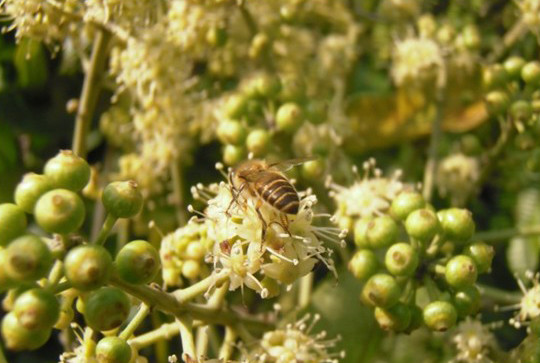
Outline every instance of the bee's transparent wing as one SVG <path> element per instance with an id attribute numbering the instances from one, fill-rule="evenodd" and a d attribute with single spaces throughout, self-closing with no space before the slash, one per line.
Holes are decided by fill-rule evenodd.
<path id="1" fill-rule="evenodd" d="M 318 158 L 314 157 L 305 157 L 301 158 L 297 158 L 279 161 L 271 163 L 268 165 L 271 167 L 279 169 L 281 171 L 287 171 L 294 167 L 295 166 L 302 164 L 306 162 L 315 160 Z"/>

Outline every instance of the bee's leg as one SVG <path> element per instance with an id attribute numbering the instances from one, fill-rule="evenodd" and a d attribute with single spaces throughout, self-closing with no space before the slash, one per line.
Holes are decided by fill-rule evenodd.
<path id="1" fill-rule="evenodd" d="M 257 201 L 255 208 L 256 211 L 262 223 L 262 238 L 261 240 L 263 243 L 266 235 L 266 231 L 268 227 L 267 223 L 264 219 L 261 212 L 260 211 L 260 207 L 261 207 L 263 203 L 261 199 L 259 198 Z M 261 245 L 262 247 L 262 242 Z"/>
<path id="2" fill-rule="evenodd" d="M 233 204 L 238 202 L 238 198 L 242 192 L 246 184 L 247 183 L 243 183 L 238 190 L 232 183 L 231 186 L 231 191 L 232 197 L 231 201 L 228 206 L 225 212 L 225 214 L 229 217 L 231 217 L 229 211 Z"/>
<path id="3" fill-rule="evenodd" d="M 272 221 L 269 225 L 276 224 L 280 226 L 291 238 L 292 236 L 288 228 L 289 224 L 289 222 L 285 214 L 281 213 L 280 216 L 280 222 L 276 221 Z"/>

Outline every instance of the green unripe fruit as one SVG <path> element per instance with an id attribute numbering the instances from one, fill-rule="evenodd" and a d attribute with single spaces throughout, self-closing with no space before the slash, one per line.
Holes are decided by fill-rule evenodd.
<path id="1" fill-rule="evenodd" d="M 124 245 L 115 258 L 115 263 L 116 269 L 120 277 L 128 283 L 137 284 L 145 284 L 151 282 L 155 277 L 161 266 L 160 261 L 159 254 L 155 247 L 143 240 L 136 240 Z"/>
<path id="2" fill-rule="evenodd" d="M 432 210 L 424 208 L 416 210 L 410 213 L 406 219 L 405 224 L 406 231 L 409 236 L 423 242 L 427 242 L 431 240 L 440 230 L 439 221 L 436 214 Z"/>
<path id="3" fill-rule="evenodd" d="M 45 193 L 37 202 L 34 211 L 36 221 L 41 228 L 50 233 L 68 234 L 73 232 L 80 228 L 84 221 L 85 215 L 85 207 L 83 202 L 77 194 L 67 189 L 55 189 Z"/>
<path id="4" fill-rule="evenodd" d="M 491 91 L 485 96 L 485 100 L 486 106 L 491 115 L 497 116 L 503 114 L 507 111 L 510 101 L 508 96 L 505 92 L 501 91 Z"/>
<path id="5" fill-rule="evenodd" d="M 246 112 L 247 99 L 244 95 L 238 94 L 234 94 L 229 96 L 225 102 L 224 107 L 224 114 L 226 118 L 233 119 L 240 119 L 242 115 Z"/>
<path id="6" fill-rule="evenodd" d="M 373 251 L 367 249 L 363 249 L 356 252 L 351 259 L 348 265 L 349 269 L 356 278 L 360 280 L 365 280 L 373 275 L 377 270 L 379 266 L 376 255 Z"/>
<path id="7" fill-rule="evenodd" d="M 386 247 L 396 242 L 396 240 L 399 232 L 397 224 L 392 217 L 385 215 L 374 218 L 368 225 L 366 232 L 366 237 L 368 241 L 370 246 L 374 248 L 379 248 Z"/>
<path id="8" fill-rule="evenodd" d="M 401 293 L 399 285 L 393 277 L 387 274 L 375 274 L 366 283 L 362 291 L 362 298 L 364 302 L 373 306 L 377 306 L 385 308 L 390 308 L 398 302 Z"/>
<path id="9" fill-rule="evenodd" d="M 472 285 L 460 290 L 456 291 L 453 297 L 453 304 L 457 312 L 459 317 L 464 317 L 475 314 L 477 313 L 480 307 L 481 300 L 481 296 L 480 292 L 476 286 Z"/>
<path id="10" fill-rule="evenodd" d="M 246 137 L 246 130 L 243 125 L 239 122 L 234 120 L 224 120 L 219 123 L 216 133 L 218 138 L 222 143 L 227 144 L 239 145 L 239 144 L 243 143 Z"/>
<path id="11" fill-rule="evenodd" d="M 276 96 L 280 92 L 281 88 L 281 83 L 278 77 L 272 76 L 268 74 L 262 74 L 257 77 L 253 80 L 255 89 L 258 96 L 265 98 L 272 98 Z"/>
<path id="12" fill-rule="evenodd" d="M 14 204 L 8 203 L 0 204 L 0 246 L 6 246 L 9 242 L 25 233 L 27 222 L 26 216 L 23 210 L 18 206 Z"/>
<path id="13" fill-rule="evenodd" d="M 276 114 L 276 125 L 277 129 L 283 131 L 288 132 L 292 132 L 296 130 L 300 125 L 303 121 L 304 116 L 302 110 L 298 104 L 290 102 L 291 103 L 286 103 L 280 106 Z"/>
<path id="14" fill-rule="evenodd" d="M 425 201 L 423 197 L 420 193 L 411 191 L 404 191 L 399 194 L 392 202 L 390 209 L 390 214 L 395 218 L 402 221 L 406 219 L 410 213 L 414 211 L 425 207 Z"/>
<path id="15" fill-rule="evenodd" d="M 227 165 L 232 166 L 237 164 L 244 160 L 246 157 L 246 149 L 242 146 L 237 146 L 228 144 L 224 146 L 223 153 L 223 160 Z"/>
<path id="16" fill-rule="evenodd" d="M 270 133 L 266 130 L 262 129 L 256 129 L 251 131 L 248 135 L 246 139 L 246 145 L 248 152 L 252 153 L 256 156 L 262 156 L 267 153 L 270 146 L 271 141 L 271 137 Z"/>
<path id="17" fill-rule="evenodd" d="M 77 192 L 83 189 L 89 181 L 91 172 L 90 166 L 88 164 L 84 159 L 76 155 L 70 150 L 61 150 L 58 154 L 47 162 L 44 167 L 44 173 L 50 180 L 52 187 L 66 189 Z"/>
<path id="18" fill-rule="evenodd" d="M 14 194 L 15 203 L 27 213 L 33 213 L 35 205 L 40 197 L 45 193 L 51 189 L 51 184 L 48 177 L 39 174 L 31 173 L 26 173 L 21 181 L 16 188 Z"/>
<path id="19" fill-rule="evenodd" d="M 319 159 L 316 160 L 308 161 L 303 164 L 302 167 L 302 174 L 305 178 L 313 180 L 317 179 L 322 177 L 325 171 L 325 166 L 323 161 Z"/>
<path id="20" fill-rule="evenodd" d="M 389 272 L 397 276 L 412 276 L 418 267 L 419 259 L 418 254 L 412 246 L 403 242 L 392 245 L 387 251 L 385 257 L 385 265 Z"/>
<path id="21" fill-rule="evenodd" d="M 374 311 L 374 315 L 379 325 L 383 330 L 390 331 L 399 332 L 403 331 L 408 328 L 411 322 L 411 309 L 406 305 L 402 303 L 398 303 L 387 310 L 380 307 L 376 307 Z"/>
<path id="22" fill-rule="evenodd" d="M 130 218 L 136 215 L 141 211 L 143 203 L 143 197 L 135 181 L 129 180 L 131 181 L 123 181 L 113 182 L 107 185 L 103 191 L 102 197 L 102 201 L 108 213 L 117 218 Z"/>
<path id="23" fill-rule="evenodd" d="M 492 262 L 495 252 L 493 247 L 483 242 L 475 242 L 464 249 L 463 254 L 467 255 L 473 259 L 477 267 L 479 273 L 484 273 L 488 272 L 491 267 Z"/>
<path id="24" fill-rule="evenodd" d="M 505 69 L 502 65 L 498 64 L 493 64 L 484 69 L 482 74 L 484 87 L 491 89 L 499 87 L 504 86 L 507 80 L 508 76 Z"/>
<path id="25" fill-rule="evenodd" d="M 354 241 L 357 247 L 361 248 L 365 248 L 370 247 L 369 243 L 367 239 L 367 230 L 369 225 L 373 218 L 369 217 L 364 217 L 357 220 L 354 225 Z"/>
<path id="26" fill-rule="evenodd" d="M 442 332 L 446 331 L 451 328 L 456 324 L 457 318 L 457 313 L 455 307 L 451 303 L 444 301 L 434 301 L 429 304 L 424 308 L 423 312 L 423 316 L 425 324 L 431 329 L 435 331 Z"/>
<path id="27" fill-rule="evenodd" d="M 504 62 L 503 66 L 507 73 L 510 77 L 516 79 L 520 77 L 522 68 L 525 64 L 525 60 L 522 58 L 517 56 L 513 56 L 509 58 Z"/>
<path id="28" fill-rule="evenodd" d="M 130 345 L 124 340 L 118 337 L 113 336 L 103 338 L 97 343 L 96 348 L 96 356 L 97 360 L 101 363 L 129 363 L 131 359 L 132 354 Z"/>
<path id="29" fill-rule="evenodd" d="M 7 348 L 14 351 L 30 350 L 34 350 L 45 344 L 51 335 L 52 329 L 43 329 L 31 330 L 24 327 L 18 320 L 14 313 L 9 313 L 2 319 L 1 329 L 3 340 Z"/>
<path id="30" fill-rule="evenodd" d="M 48 247 L 39 237 L 32 235 L 24 235 L 11 242 L 6 249 L 6 272 L 11 279 L 18 281 L 34 281 L 45 276 L 49 270 L 53 261 L 53 257 Z"/>
<path id="31" fill-rule="evenodd" d="M 326 103 L 319 101 L 312 101 L 307 104 L 306 109 L 306 116 L 309 122 L 316 125 L 323 123 L 326 119 L 327 113 L 327 107 Z"/>
<path id="32" fill-rule="evenodd" d="M 461 137 L 460 144 L 461 151 L 465 154 L 469 156 L 473 156 L 478 155 L 482 152 L 483 148 L 479 138 L 475 135 L 471 134 L 466 134 Z"/>
<path id="33" fill-rule="evenodd" d="M 527 63 L 526 63 L 521 70 L 521 76 L 523 80 L 524 81 L 528 84 L 536 85 L 540 84 L 540 62 L 536 61 L 532 61 Z"/>
<path id="34" fill-rule="evenodd" d="M 459 242 L 466 242 L 471 238 L 475 231 L 475 224 L 472 217 L 472 213 L 466 209 L 452 208 L 440 211 L 437 214 L 439 220 L 444 234 L 446 238 Z"/>
<path id="35" fill-rule="evenodd" d="M 130 304 L 128 296 L 120 289 L 112 287 L 103 287 L 90 293 L 85 301 L 84 317 L 88 326 L 97 331 L 108 331 L 120 327 L 126 320 L 130 311 Z"/>
<path id="36" fill-rule="evenodd" d="M 105 284 L 108 280 L 112 271 L 113 266 L 112 262 L 112 258 L 108 251 L 103 247 L 99 245 L 82 245 L 74 248 L 69 251 L 64 260 L 64 266 L 65 276 L 74 288 L 83 291 L 87 291 L 95 289 Z"/>
<path id="37" fill-rule="evenodd" d="M 301 78 L 294 74 L 289 74 L 281 78 L 281 90 L 279 95 L 279 99 L 284 102 L 296 102 L 301 101 L 305 96 L 306 90 L 306 86 Z"/>
<path id="38" fill-rule="evenodd" d="M 211 26 L 206 33 L 206 34 L 205 38 L 208 44 L 215 47 L 220 47 L 224 45 L 227 41 L 228 35 L 227 37 L 227 32 L 224 28 L 217 26 Z"/>
<path id="39" fill-rule="evenodd" d="M 47 290 L 40 288 L 35 288 L 23 292 L 15 301 L 12 312 L 14 313 L 21 325 L 25 328 L 30 330 L 41 329 L 51 329 L 58 319 L 60 312 L 60 305 L 54 294 Z"/>
<path id="40" fill-rule="evenodd" d="M 533 112 L 532 105 L 530 102 L 523 100 L 517 100 L 511 104 L 509 113 L 514 120 L 523 121 L 528 121 L 531 117 Z"/>
<path id="41" fill-rule="evenodd" d="M 9 276 L 7 272 L 6 265 L 6 251 L 4 248 L 0 248 L 0 293 L 12 288 L 16 287 L 16 282 L 13 281 Z"/>
<path id="42" fill-rule="evenodd" d="M 463 255 L 459 255 L 454 257 L 448 261 L 445 271 L 445 276 L 447 283 L 451 286 L 455 288 L 461 289 L 474 284 L 476 282 L 478 273 L 477 268 L 472 258 L 468 256 Z"/>

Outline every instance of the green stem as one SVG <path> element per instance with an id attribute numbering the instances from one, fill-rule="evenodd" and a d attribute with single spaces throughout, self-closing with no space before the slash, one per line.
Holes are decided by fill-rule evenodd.
<path id="1" fill-rule="evenodd" d="M 301 278 L 300 283 L 298 298 L 298 303 L 300 310 L 308 306 L 310 302 L 311 298 L 312 289 L 313 283 L 313 273 L 311 272 Z"/>
<path id="2" fill-rule="evenodd" d="M 139 326 L 145 319 L 150 311 L 149 305 L 142 303 L 138 311 L 134 317 L 133 317 L 129 323 L 119 335 L 119 338 L 126 340 L 131 337 Z"/>
<path id="3" fill-rule="evenodd" d="M 158 342 L 171 339 L 172 338 L 179 334 L 179 323 L 176 321 L 172 323 L 163 323 L 160 327 L 146 333 L 130 339 L 128 342 L 134 348 L 138 350 L 152 345 Z"/>
<path id="4" fill-rule="evenodd" d="M 225 331 L 225 335 L 223 343 L 222 343 L 218 358 L 223 360 L 224 362 L 228 362 L 230 359 L 232 355 L 234 347 L 234 344 L 236 340 L 236 334 L 234 330 L 230 327 L 226 327 Z"/>
<path id="5" fill-rule="evenodd" d="M 522 298 L 522 294 L 515 292 L 506 291 L 498 288 L 481 284 L 477 284 L 483 298 L 484 297 L 490 299 L 494 301 L 499 304 L 508 305 L 512 305 L 520 303 Z"/>
<path id="6" fill-rule="evenodd" d="M 184 184 L 183 175 L 179 161 L 174 161 L 171 166 L 171 175 L 173 186 L 173 191 L 174 203 L 176 211 L 177 220 L 178 224 L 182 226 L 186 223 L 187 219 L 185 209 L 183 192 L 184 188 Z"/>
<path id="7" fill-rule="evenodd" d="M 106 64 L 108 45 L 111 37 L 109 33 L 102 30 L 98 29 L 96 35 L 93 47 L 91 59 L 85 77 L 79 102 L 79 105 L 75 120 L 75 128 L 73 138 L 73 150 L 75 154 L 86 159 L 87 149 L 86 140 L 101 87 L 102 76 L 106 68 Z"/>
<path id="8" fill-rule="evenodd" d="M 182 356 L 188 355 L 191 358 L 196 361 L 197 359 L 192 328 L 193 330 L 193 322 L 191 316 L 183 316 L 176 318 L 179 324 L 179 328 L 182 344 L 182 348 L 183 352 Z M 186 359 L 184 357 L 184 361 L 191 361 Z"/>
<path id="9" fill-rule="evenodd" d="M 243 18 L 250 32 L 251 36 L 253 36 L 258 33 L 258 28 L 257 24 L 252 15 L 249 11 L 245 6 L 245 1 L 243 1 L 239 3 L 238 7 Z"/>
<path id="10" fill-rule="evenodd" d="M 490 231 L 478 232 L 473 236 L 473 240 L 482 241 L 489 241 L 504 240 L 519 236 L 523 237 L 534 236 L 540 235 L 540 225 L 533 226 L 512 228 Z"/>
<path id="11" fill-rule="evenodd" d="M 58 294 L 62 292 L 71 288 L 71 283 L 67 282 L 69 281 L 66 281 L 59 283 L 52 287 L 51 286 L 51 290 L 54 294 Z"/>
<path id="12" fill-rule="evenodd" d="M 56 260 L 48 276 L 48 278 L 46 286 L 48 288 L 54 289 L 58 284 L 60 280 L 63 276 L 63 262 L 60 260 Z"/>
<path id="13" fill-rule="evenodd" d="M 429 297 L 431 301 L 435 301 L 439 299 L 440 293 L 440 292 L 432 278 L 426 275 L 424 279 L 424 286 L 426 287 Z"/>
<path id="14" fill-rule="evenodd" d="M 204 326 L 198 327 L 196 331 L 196 351 L 197 357 L 206 356 L 207 356 L 209 343 L 208 328 L 210 328 L 206 325 Z"/>
<path id="15" fill-rule="evenodd" d="M 2 345 L 0 343 L 0 363 L 7 363 L 7 360 L 4 353 Z"/>
<path id="16" fill-rule="evenodd" d="M 105 220 L 102 228 L 98 236 L 94 242 L 94 244 L 101 245 L 103 245 L 115 224 L 117 220 L 118 219 L 110 214 L 107 214 L 107 216 Z"/>
<path id="17" fill-rule="evenodd" d="M 227 271 L 223 271 L 217 274 L 213 274 L 202 280 L 186 288 L 177 290 L 172 293 L 172 294 L 181 305 L 196 298 L 197 297 L 202 295 L 206 292 L 213 286 L 218 286 L 225 282 L 228 278 L 229 274 Z"/>

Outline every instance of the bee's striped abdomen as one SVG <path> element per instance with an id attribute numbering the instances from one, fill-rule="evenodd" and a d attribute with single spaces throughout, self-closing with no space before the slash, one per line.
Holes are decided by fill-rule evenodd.
<path id="1" fill-rule="evenodd" d="M 265 201 L 272 206 L 282 212 L 288 214 L 297 214 L 299 207 L 299 198 L 297 192 L 289 181 L 282 175 L 276 172 L 267 172 L 258 179 L 255 184 L 257 192 L 261 197 Z"/>

